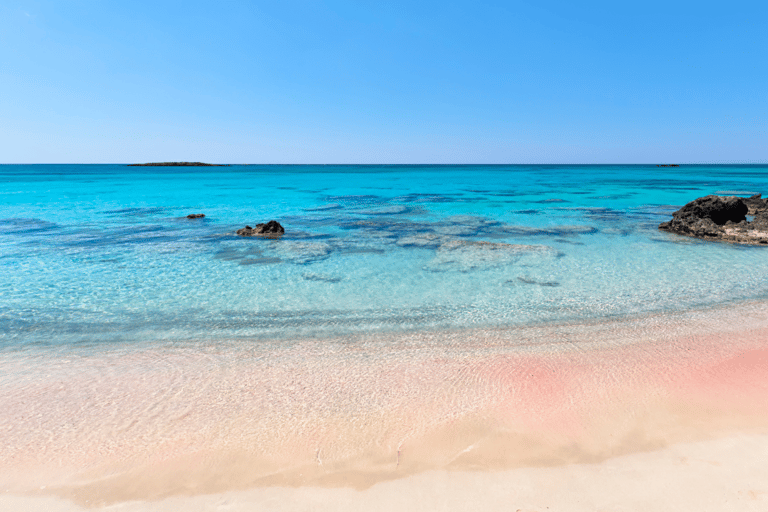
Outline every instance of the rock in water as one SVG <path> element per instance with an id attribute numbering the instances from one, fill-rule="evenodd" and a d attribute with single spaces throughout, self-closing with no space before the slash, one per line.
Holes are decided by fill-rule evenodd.
<path id="1" fill-rule="evenodd" d="M 255 227 L 247 226 L 236 231 L 236 233 L 241 236 L 278 236 L 284 234 L 285 230 L 277 221 L 271 220 L 270 222 L 257 224 Z"/>
<path id="2" fill-rule="evenodd" d="M 760 193 L 747 198 L 742 199 L 749 209 L 747 215 L 756 215 L 763 212 L 768 212 L 768 198 L 762 198 Z"/>
<path id="3" fill-rule="evenodd" d="M 757 203 L 764 201 L 757 196 L 747 199 L 756 206 L 751 207 L 741 198 L 733 196 L 722 196 L 710 195 L 692 201 L 679 210 L 673 213 L 673 220 L 659 224 L 659 229 L 682 235 L 692 236 L 698 238 L 748 244 L 768 244 L 768 227 L 762 213 L 752 222 L 746 221 L 746 215 L 761 205 Z"/>
<path id="4" fill-rule="evenodd" d="M 711 219 L 716 225 L 723 225 L 729 221 L 736 223 L 746 220 L 746 215 L 749 209 L 742 199 L 734 196 L 725 197 L 713 195 L 710 195 L 705 197 L 697 199 L 687 204 L 682 208 L 673 214 L 673 218 L 684 219 Z"/>
<path id="5" fill-rule="evenodd" d="M 185 217 L 188 219 L 196 219 L 203 218 L 206 216 L 203 214 L 197 213 L 199 214 L 190 214 Z"/>

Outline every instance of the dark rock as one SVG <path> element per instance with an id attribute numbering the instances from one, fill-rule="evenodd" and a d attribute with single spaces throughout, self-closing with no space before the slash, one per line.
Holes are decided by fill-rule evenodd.
<path id="1" fill-rule="evenodd" d="M 762 200 L 758 195 L 746 200 L 733 196 L 722 196 L 710 195 L 693 201 L 674 213 L 672 220 L 660 224 L 659 229 L 678 234 L 711 240 L 716 240 L 746 244 L 768 244 L 768 212 L 762 213 L 751 222 L 747 221 L 746 216 L 751 210 L 748 202 L 760 208 Z"/>
<path id="2" fill-rule="evenodd" d="M 237 234 L 241 236 L 259 236 L 276 237 L 282 235 L 285 231 L 282 225 L 281 225 L 276 221 L 272 220 L 267 223 L 262 223 L 258 224 L 253 228 L 247 225 L 244 228 L 237 230 Z"/>
<path id="3" fill-rule="evenodd" d="M 723 225 L 729 221 L 738 223 L 746 219 L 748 208 L 742 199 L 734 196 L 725 197 L 713 195 L 711 195 L 697 199 L 687 204 L 682 208 L 673 214 L 673 218 L 684 219 L 709 219 L 717 225 Z"/>
<path id="4" fill-rule="evenodd" d="M 753 231 L 761 231 L 768 232 L 768 211 L 764 211 L 757 213 L 752 221 L 747 223 Z"/>
<path id="5" fill-rule="evenodd" d="M 750 215 L 756 215 L 761 212 L 768 212 L 768 198 L 763 199 L 759 193 L 748 198 L 744 198 L 742 199 L 747 206 L 749 210 L 747 214 Z"/>
<path id="6" fill-rule="evenodd" d="M 203 218 L 206 216 L 203 214 L 190 214 L 185 217 L 188 219 L 196 219 Z"/>

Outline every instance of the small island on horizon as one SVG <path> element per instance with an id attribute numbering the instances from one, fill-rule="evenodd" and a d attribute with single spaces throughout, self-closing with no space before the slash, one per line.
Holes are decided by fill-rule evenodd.
<path id="1" fill-rule="evenodd" d="M 202 166 L 229 166 L 229 164 L 216 164 L 197 162 L 158 162 L 154 163 L 146 163 L 132 164 L 128 164 L 128 166 L 195 166 L 193 167 Z"/>

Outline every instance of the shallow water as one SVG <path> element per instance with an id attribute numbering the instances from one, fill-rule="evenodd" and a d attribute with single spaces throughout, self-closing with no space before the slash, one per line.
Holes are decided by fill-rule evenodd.
<path id="1" fill-rule="evenodd" d="M 763 248 L 704 242 L 657 231 L 657 226 L 682 204 L 710 192 L 746 195 L 764 191 L 768 166 L 685 166 L 673 169 L 650 166 L 244 166 L 204 168 L 138 168 L 115 165 L 0 165 L 0 345 L 5 351 L 54 345 L 98 347 L 103 344 L 191 340 L 266 340 L 467 327 L 495 327 L 604 318 L 648 312 L 674 311 L 766 296 L 768 261 Z M 273 219 L 282 222 L 287 232 L 280 240 L 236 237 L 236 228 Z M 186 220 L 187 213 L 205 213 L 205 220 Z"/>

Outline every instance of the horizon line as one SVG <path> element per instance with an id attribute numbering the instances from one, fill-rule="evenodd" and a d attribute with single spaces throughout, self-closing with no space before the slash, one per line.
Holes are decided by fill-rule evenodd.
<path id="1" fill-rule="evenodd" d="M 553 166 L 557 165 L 588 166 L 632 165 L 643 166 L 682 166 L 695 165 L 699 166 L 706 165 L 768 165 L 768 160 L 764 161 L 753 162 L 678 162 L 674 163 L 654 162 L 631 163 L 627 162 L 592 163 L 573 163 L 569 162 L 547 163 L 443 163 L 436 162 L 420 163 L 274 163 L 249 163 L 217 162 L 199 162 L 213 166 L 506 166 Z M 146 163 L 138 165 L 134 162 L 19 162 L 0 162 L 0 165 L 112 165 L 153 167 Z M 166 165 L 165 167 L 205 167 L 208 165 L 196 166 L 172 166 Z M 166 163 L 164 162 L 148 162 L 151 163 Z"/>

